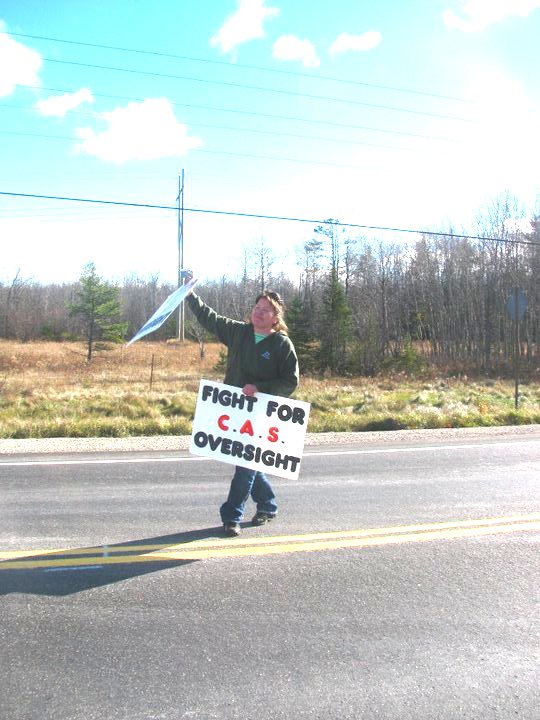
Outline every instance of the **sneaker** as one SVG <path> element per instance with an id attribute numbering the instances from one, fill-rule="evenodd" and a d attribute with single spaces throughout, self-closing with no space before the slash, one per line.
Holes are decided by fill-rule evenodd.
<path id="1" fill-rule="evenodd" d="M 255 526 L 259 526 L 265 524 L 269 522 L 275 518 L 275 514 L 268 513 L 266 512 L 262 512 L 258 511 L 252 519 L 251 523 Z"/>
<path id="2" fill-rule="evenodd" d="M 239 523 L 233 522 L 224 523 L 223 528 L 225 534 L 230 537 L 238 537 L 241 533 L 241 528 Z"/>

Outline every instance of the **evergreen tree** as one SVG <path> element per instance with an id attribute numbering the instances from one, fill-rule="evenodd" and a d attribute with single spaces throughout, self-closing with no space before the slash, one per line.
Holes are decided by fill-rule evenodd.
<path id="1" fill-rule="evenodd" d="M 334 373 L 342 373 L 346 370 L 347 352 L 347 346 L 351 336 L 352 329 L 351 314 L 343 288 L 339 280 L 336 269 L 332 268 L 323 296 L 323 311 L 321 327 L 321 341 L 319 355 L 320 364 L 322 369 L 328 369 Z"/>
<path id="2" fill-rule="evenodd" d="M 87 361 L 91 361 L 96 341 L 105 340 L 115 342 L 120 342 L 124 340 L 127 329 L 127 323 L 119 321 L 121 310 L 119 295 L 119 289 L 102 280 L 97 274 L 94 263 L 89 263 L 84 268 L 83 273 L 79 281 L 79 286 L 75 292 L 75 302 L 67 303 L 70 315 L 81 319 L 87 346 Z"/>
<path id="3" fill-rule="evenodd" d="M 288 305 L 286 319 L 289 331 L 289 335 L 295 347 L 298 358 L 301 371 L 306 371 L 312 369 L 313 365 L 313 338 L 310 332 L 309 314 L 299 294 L 296 294 Z"/>

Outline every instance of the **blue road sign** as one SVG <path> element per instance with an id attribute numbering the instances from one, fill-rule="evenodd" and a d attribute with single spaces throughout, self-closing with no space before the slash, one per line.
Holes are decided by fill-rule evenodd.
<path id="1" fill-rule="evenodd" d="M 509 298 L 506 304 L 506 308 L 512 319 L 517 320 L 521 320 L 527 308 L 528 302 L 523 290 L 517 288 Z"/>

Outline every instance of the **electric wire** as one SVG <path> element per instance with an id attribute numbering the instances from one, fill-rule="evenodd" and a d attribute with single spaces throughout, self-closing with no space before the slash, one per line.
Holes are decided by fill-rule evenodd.
<path id="1" fill-rule="evenodd" d="M 244 153 L 219 150 L 212 150 L 201 148 L 196 148 L 190 151 L 191 153 L 217 155 L 221 156 L 251 159 L 259 160 L 296 163 L 299 164 L 339 168 L 347 170 L 368 170 L 377 172 L 397 174 L 398 170 L 394 167 L 390 168 L 384 168 L 372 166 L 332 162 L 309 159 L 302 159 L 282 156 L 251 153 Z"/>
<path id="2" fill-rule="evenodd" d="M 382 172 L 388 172 L 397 173 L 395 168 L 387 169 L 379 167 L 346 163 L 331 162 L 318 160 L 298 158 L 275 155 L 267 155 L 255 153 L 244 153 L 221 150 L 215 150 L 203 148 L 194 148 L 190 150 L 190 154 L 201 154 L 216 155 L 249 159 L 262 160 L 273 162 L 287 162 L 300 164 L 313 165 L 324 167 L 330 167 L 354 170 L 368 170 Z M 83 143 L 83 139 L 71 136 L 52 135 L 41 133 L 31 133 L 23 131 L 0 130 L 0 135 L 8 135 L 13 136 L 76 142 Z M 335 142 L 349 142 L 356 145 L 381 148 L 385 146 L 366 143 L 357 143 L 350 141 L 335 140 Z M 387 148 L 385 149 L 396 150 L 401 150 L 401 148 Z M 252 132 L 265 132 L 255 130 Z M 315 140 L 320 138 L 310 138 Z"/>
<path id="3" fill-rule="evenodd" d="M 348 103 L 368 107 L 465 122 L 476 122 L 469 119 L 392 106 L 361 102 L 351 99 L 338 98 L 265 87 L 154 72 L 48 58 L 44 58 L 47 62 L 97 69 L 219 85 L 257 91 L 278 93 L 317 100 Z M 344 79 L 321 76 L 315 77 L 306 73 L 216 61 L 137 49 L 124 48 L 16 33 L 0 32 L 4 34 L 88 47 L 180 59 L 235 68 L 241 67 L 253 70 L 338 82 L 367 87 L 470 103 L 474 101 L 447 96 Z M 191 108 L 239 113 L 254 116 L 313 123 L 444 141 L 454 141 L 450 139 L 383 129 L 336 123 L 321 120 L 283 116 L 231 109 L 192 105 L 174 101 L 173 105 Z M 523 239 L 504 240 L 499 238 L 412 229 L 365 225 L 332 221 L 332 225 L 376 231 L 419 234 L 485 241 L 533 245 L 540 244 Z M 0 191 L 0 195 L 96 204 L 162 210 L 177 210 L 176 206 L 157 205 L 79 198 L 4 192 Z M 325 225 L 330 221 L 304 218 L 193 208 L 184 208 L 185 212 L 201 213 Z M 244 154 L 239 156 L 328 165 L 334 165 L 330 163 Z M 46 137 L 59 140 L 77 140 L 77 138 L 62 136 L 48 136 L 35 133 L 15 133 L 33 137 Z M 94 93 L 95 97 L 105 97 L 135 101 L 143 101 L 140 99 Z M 208 150 L 197 150 L 203 152 L 238 156 L 239 154 Z M 360 166 L 334 164 L 336 166 L 354 169 Z M 45 90 L 66 92 L 58 89 L 40 87 Z M 330 138 L 316 138 L 324 141 Z M 365 146 L 370 143 L 357 143 Z"/>
<path id="4" fill-rule="evenodd" d="M 214 112 L 225 112 L 272 119 L 301 122 L 311 124 L 317 124 L 341 128 L 353 129 L 425 139 L 447 142 L 457 142 L 452 138 L 443 137 L 403 131 L 386 129 L 354 124 L 339 123 L 317 119 L 258 112 L 233 108 L 229 108 L 192 104 L 176 101 L 170 101 L 172 106 L 194 109 L 208 110 Z M 132 102 L 144 102 L 144 98 L 98 93 L 92 92 L 94 97 Z M 48 87 L 24 84 L 20 84 L 19 87 L 43 90 L 50 92 L 75 93 L 72 89 Z"/>
<path id="5" fill-rule="evenodd" d="M 422 148 L 412 148 L 366 142 L 359 140 L 346 139 L 342 137 L 333 137 L 313 135 L 309 135 L 302 133 L 298 133 L 284 132 L 276 130 L 265 130 L 260 128 L 246 127 L 239 127 L 200 122 L 196 121 L 190 123 L 192 129 L 203 128 L 243 133 L 249 133 L 304 140 L 311 140 L 385 149 L 397 151 L 416 152 L 424 153 L 428 151 Z M 94 118 L 96 114 L 89 111 L 84 111 L 72 109 L 66 111 L 64 115 L 74 115 L 84 117 Z M 32 108 L 21 105 L 3 103 L 0 107 L 0 110 L 6 109 L 16 109 L 31 112 Z M 62 136 L 43 134 L 30 134 L 37 137 L 49 138 L 68 139 L 66 136 Z M 5 130 L 0 130 L 0 134 L 19 134 L 19 131 Z"/>
<path id="6" fill-rule="evenodd" d="M 185 81 L 229 87 L 245 90 L 250 90 L 273 93 L 301 98 L 336 102 L 365 107 L 406 113 L 440 119 L 469 123 L 477 123 L 473 119 L 392 106 L 365 102 L 348 98 L 333 97 L 267 87 L 199 78 L 191 76 L 174 75 L 172 74 L 101 65 L 43 57 L 43 60 L 52 63 L 92 69 L 112 71 L 168 79 Z"/>
<path id="7" fill-rule="evenodd" d="M 319 225 L 377 231 L 403 233 L 437 237 L 451 237 L 457 239 L 467 239 L 488 242 L 502 242 L 514 245 L 525 245 L 540 246 L 540 243 L 531 240 L 510 238 L 500 238 L 468 234 L 464 234 L 418 229 L 378 226 L 324 219 L 303 218 L 291 216 L 284 216 L 198 208 L 189 208 L 183 207 L 183 212 L 268 220 L 291 222 Z M 97 199 L 70 197 L 0 191 L 0 196 L 5 196 L 76 202 L 112 206 L 155 209 L 170 211 L 178 211 L 178 205 L 161 205 Z"/>
<path id="8" fill-rule="evenodd" d="M 103 49 L 186 61 L 203 63 L 227 67 L 231 69 L 246 69 L 289 76 L 306 78 L 311 80 L 336 82 L 387 91 L 397 92 L 471 104 L 475 104 L 475 100 L 405 88 L 385 85 L 323 75 L 316 76 L 303 72 L 238 63 L 231 63 L 222 61 L 148 50 L 115 46 L 35 35 L 13 32 L 3 34 L 30 39 L 34 39 L 98 49 Z"/>

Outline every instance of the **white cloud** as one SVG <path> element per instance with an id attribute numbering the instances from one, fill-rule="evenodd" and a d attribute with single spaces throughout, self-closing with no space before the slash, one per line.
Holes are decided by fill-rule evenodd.
<path id="1" fill-rule="evenodd" d="M 330 47 L 329 52 L 331 55 L 348 51 L 355 51 L 359 52 L 372 50 L 380 44 L 382 40 L 382 36 L 380 32 L 376 31 L 369 31 L 359 35 L 353 35 L 346 33 L 341 33 Z"/>
<path id="2" fill-rule="evenodd" d="M 540 0 L 462 0 L 463 6 L 461 16 L 451 9 L 446 9 L 443 14 L 443 20 L 446 26 L 452 29 L 457 29 L 467 32 L 480 32 L 490 25 L 512 16 L 526 17 L 535 9 L 540 7 Z"/>
<path id="3" fill-rule="evenodd" d="M 264 31 L 263 24 L 266 18 L 278 15 L 280 9 L 272 7 L 265 7 L 266 0 L 238 0 L 238 10 L 228 18 L 216 34 L 210 41 L 210 45 L 219 47 L 224 54 L 243 42 L 264 37 Z"/>
<path id="4" fill-rule="evenodd" d="M 0 23 L 0 30 L 4 34 L 0 34 L 0 98 L 10 95 L 18 84 L 31 85 L 36 85 L 40 83 L 38 73 L 42 65 L 42 59 L 39 53 L 17 42 L 5 34 L 4 25 Z"/>
<path id="5" fill-rule="evenodd" d="M 283 35 L 274 44 L 272 52 L 273 57 L 281 60 L 294 61 L 301 61 L 305 67 L 318 67 L 320 64 L 316 51 L 312 43 L 308 39 L 301 40 L 295 36 L 291 35 Z"/>
<path id="6" fill-rule="evenodd" d="M 42 115 L 47 116 L 51 116 L 64 117 L 67 112 L 78 107 L 83 103 L 94 103 L 94 98 L 91 92 L 87 88 L 83 88 L 75 93 L 69 93 L 59 96 L 52 96 L 46 99 L 38 101 L 34 106 L 37 111 Z"/>
<path id="7" fill-rule="evenodd" d="M 118 108 L 111 112 L 102 113 L 98 117 L 108 122 L 108 128 L 102 132 L 97 132 L 90 128 L 81 128 L 76 133 L 82 141 L 77 151 L 91 155 L 108 162 L 121 163 L 133 160 L 151 160 L 168 157 L 183 156 L 193 149 L 203 144 L 201 139 L 188 136 L 188 129 L 184 124 L 178 123 L 168 100 L 162 99 L 148 99 L 139 103 L 133 102 L 122 108 Z"/>
<path id="8" fill-rule="evenodd" d="M 445 175 L 452 179 L 462 196 L 465 189 L 474 197 L 494 197 L 507 190 L 526 202 L 530 207 L 534 207 L 534 196 L 539 187 L 537 168 L 540 164 L 540 138 L 537 131 L 539 108 L 520 81 L 494 64 L 489 63 L 472 67 L 463 90 L 465 97 L 475 97 L 475 103 L 471 110 L 470 121 L 454 131 L 455 144 L 451 155 L 445 163 Z M 441 174 L 436 167 L 437 157 L 433 155 L 432 178 Z M 482 205 L 482 200 L 476 199 L 477 208 Z"/>

